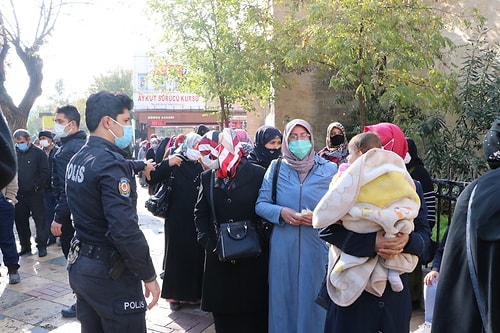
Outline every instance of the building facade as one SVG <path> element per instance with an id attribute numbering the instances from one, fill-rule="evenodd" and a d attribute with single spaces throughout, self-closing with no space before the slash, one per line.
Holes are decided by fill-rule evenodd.
<path id="1" fill-rule="evenodd" d="M 160 137 L 170 137 L 174 135 L 194 131 L 201 123 L 212 129 L 219 129 L 220 125 L 218 121 L 218 108 L 216 104 L 205 101 L 202 97 L 192 93 L 180 93 L 174 80 L 167 80 L 159 86 L 154 83 L 151 73 L 167 73 L 168 68 L 158 68 L 153 62 L 151 57 L 142 53 L 137 53 L 134 57 L 133 84 L 134 116 L 136 133 L 136 138 L 148 139 L 153 133 Z M 237 105 L 231 112 L 229 125 L 234 128 L 246 128 L 247 115 L 245 111 Z M 174 66 L 180 65 L 168 65 L 167 67 Z"/>

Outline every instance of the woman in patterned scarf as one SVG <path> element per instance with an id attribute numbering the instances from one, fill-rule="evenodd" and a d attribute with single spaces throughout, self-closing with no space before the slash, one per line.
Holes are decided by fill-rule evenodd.
<path id="1" fill-rule="evenodd" d="M 202 310 L 212 312 L 214 320 L 216 332 L 267 333 L 268 279 L 268 253 L 264 250 L 259 257 L 233 260 L 226 262 L 219 261 L 218 255 L 214 250 L 217 244 L 214 224 L 227 223 L 233 221 L 251 221 L 254 225 L 259 219 L 255 212 L 255 204 L 265 171 L 262 167 L 249 162 L 244 155 L 244 150 L 236 134 L 232 129 L 226 128 L 221 132 L 219 144 L 216 149 L 217 156 L 219 167 L 218 171 L 207 170 L 202 173 L 200 190 L 194 212 L 199 244 L 205 249 L 205 261 L 201 305 Z M 213 213 L 209 198 L 213 199 Z M 216 222 L 211 219 L 212 212 L 215 216 Z"/>
<path id="2" fill-rule="evenodd" d="M 335 163 L 339 165 L 347 162 L 347 157 L 349 154 L 348 147 L 347 149 L 348 142 L 344 127 L 341 123 L 337 122 L 333 122 L 327 127 L 326 138 L 326 146 L 318 152 L 319 156 L 323 157 L 325 159 Z"/>

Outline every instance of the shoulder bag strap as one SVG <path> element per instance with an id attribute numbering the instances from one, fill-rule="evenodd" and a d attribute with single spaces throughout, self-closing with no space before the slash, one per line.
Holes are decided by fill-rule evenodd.
<path id="1" fill-rule="evenodd" d="M 480 314 L 483 326 L 483 330 L 484 332 L 488 331 L 488 324 L 486 316 L 485 304 L 480 292 L 476 269 L 472 253 L 471 242 L 471 208 L 477 185 L 473 190 L 470 197 L 468 204 L 467 216 L 466 221 L 466 244 L 467 260 L 469 271 L 470 276 L 472 283 L 472 289 L 473 289 Z"/>
<path id="2" fill-rule="evenodd" d="M 214 180 L 215 174 L 215 170 L 212 169 L 211 173 L 210 174 L 209 198 L 210 204 L 210 208 L 212 221 L 217 231 L 217 224 L 215 210 L 214 200 L 213 196 Z"/>
<path id="3" fill-rule="evenodd" d="M 280 168 L 282 160 L 282 157 L 279 157 L 276 164 L 273 175 L 272 192 L 272 203 L 275 204 L 276 204 L 277 194 L 277 184 L 279 173 Z"/>

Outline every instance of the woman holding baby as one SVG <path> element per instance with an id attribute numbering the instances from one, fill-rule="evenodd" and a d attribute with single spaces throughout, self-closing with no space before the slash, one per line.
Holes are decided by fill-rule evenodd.
<path id="1" fill-rule="evenodd" d="M 276 189 L 276 203 L 272 198 L 273 179 L 274 171 L 277 166 L 277 160 L 272 161 L 267 171 L 260 189 L 256 205 L 257 214 L 274 224 L 270 242 L 269 285 L 269 332 L 323 332 L 326 313 L 325 309 L 314 302 L 321 287 L 321 277 L 325 276 L 328 250 L 325 242 L 320 239 L 317 231 L 312 226 L 312 211 L 320 199 L 327 191 L 331 180 L 337 171 L 337 165 L 319 157 L 315 152 L 312 129 L 309 123 L 300 119 L 294 119 L 286 125 L 283 137 L 282 154 Z"/>

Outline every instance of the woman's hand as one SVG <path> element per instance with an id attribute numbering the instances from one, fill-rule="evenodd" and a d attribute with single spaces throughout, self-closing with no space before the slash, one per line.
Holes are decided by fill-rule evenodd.
<path id="1" fill-rule="evenodd" d="M 439 278 L 439 273 L 440 272 L 431 270 L 430 272 L 425 275 L 424 280 L 424 284 L 429 286 L 433 284 L 433 281 L 437 281 Z"/>
<path id="2" fill-rule="evenodd" d="M 170 166 L 177 166 L 179 167 L 182 163 L 183 159 L 180 157 L 176 155 L 172 155 L 168 157 L 169 165 Z"/>
<path id="3" fill-rule="evenodd" d="M 408 242 L 410 235 L 401 233 L 396 234 L 396 237 L 388 238 L 384 237 L 385 233 L 384 231 L 378 231 L 377 234 L 375 244 L 375 250 L 377 254 L 386 259 L 391 259 L 398 255 L 402 253 L 404 248 Z"/>
<path id="4" fill-rule="evenodd" d="M 298 220 L 300 224 L 308 226 L 312 226 L 312 215 L 303 215 L 299 217 L 298 216 Z"/>
<path id="5" fill-rule="evenodd" d="M 293 225 L 300 225 L 301 223 L 301 217 L 298 216 L 296 211 L 292 209 L 287 207 L 283 207 L 281 210 L 280 215 L 282 219 L 283 219 L 285 223 Z"/>

